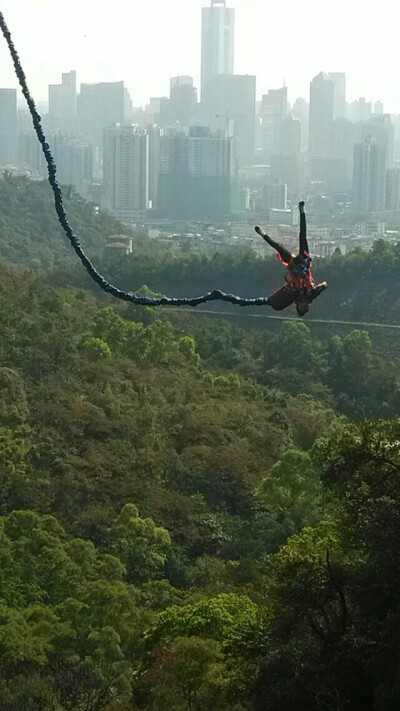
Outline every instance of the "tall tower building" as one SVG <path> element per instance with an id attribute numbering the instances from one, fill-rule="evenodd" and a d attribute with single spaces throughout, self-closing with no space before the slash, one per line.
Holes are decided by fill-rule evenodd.
<path id="1" fill-rule="evenodd" d="M 125 111 L 125 92 L 124 81 L 116 82 L 89 84 L 81 84 L 81 90 L 77 100 L 77 126 L 80 133 L 91 143 L 98 148 L 102 149 L 103 131 L 106 127 L 112 126 L 118 123 L 123 124 Z"/>
<path id="2" fill-rule="evenodd" d="M 188 135 L 176 130 L 161 137 L 161 161 L 159 191 L 159 209 L 161 216 L 173 219 L 207 219 L 224 220 L 232 213 L 232 196 L 235 180 L 237 176 L 234 138 L 227 137 L 225 130 L 212 134 L 207 127 L 191 127 Z"/>
<path id="3" fill-rule="evenodd" d="M 46 177 L 47 173 L 47 165 L 45 162 L 41 145 L 38 141 L 36 135 L 33 131 L 29 130 L 18 134 L 18 166 L 20 169 L 33 171 L 36 174 L 42 175 L 42 177 Z M 51 147 L 53 151 L 53 145 Z"/>
<path id="4" fill-rule="evenodd" d="M 292 107 L 292 112 L 293 116 L 299 119 L 301 123 L 301 146 L 302 150 L 308 150 L 309 130 L 309 105 L 304 98 L 298 97 L 294 103 Z"/>
<path id="5" fill-rule="evenodd" d="M 305 162 L 301 154 L 301 121 L 291 114 L 284 119 L 281 125 L 279 137 L 279 152 L 273 153 L 270 157 L 270 176 L 271 180 L 285 186 L 287 185 L 291 191 L 297 192 L 303 188 L 304 184 L 304 170 Z M 270 204 L 269 207 L 277 207 L 279 206 Z"/>
<path id="6" fill-rule="evenodd" d="M 62 80 L 61 84 L 49 85 L 48 98 L 49 96 L 49 116 L 52 126 L 56 128 L 67 129 L 71 129 L 76 116 L 76 104 L 77 100 L 76 81 L 76 71 L 72 71 L 62 74 Z"/>
<path id="7" fill-rule="evenodd" d="M 354 148 L 353 200 L 353 207 L 354 211 L 363 213 L 374 212 L 381 212 L 385 210 L 385 198 L 387 165 L 386 160 L 386 151 L 384 146 L 380 145 L 371 137 L 367 137 L 364 142 L 356 144 Z"/>
<path id="8" fill-rule="evenodd" d="M 93 177 L 93 147 L 77 138 L 72 137 L 67 134 L 61 134 L 57 133 L 51 137 L 53 154 L 58 168 L 58 178 L 61 184 L 69 185 L 73 185 L 80 194 L 85 197 L 89 195 L 88 191 L 92 183 Z M 47 169 L 43 173 L 46 178 Z"/>
<path id="9" fill-rule="evenodd" d="M 268 182 L 263 187 L 262 196 L 263 194 L 263 208 L 267 210 L 274 209 L 283 210 L 287 210 L 287 185 L 285 184 Z"/>
<path id="10" fill-rule="evenodd" d="M 338 189 L 342 190 L 346 188 L 351 189 L 353 174 L 354 146 L 356 141 L 355 125 L 349 120 L 345 118 L 338 118 L 333 121 L 332 136 L 332 169 Z"/>
<path id="11" fill-rule="evenodd" d="M 398 211 L 400 208 L 400 169 L 399 166 L 388 169 L 386 175 L 386 185 L 385 206 L 386 210 L 391 211 Z"/>
<path id="12" fill-rule="evenodd" d="M 352 121 L 356 122 L 362 121 L 366 121 L 370 119 L 372 115 L 372 103 L 366 101 L 365 97 L 360 97 L 359 99 L 353 102 L 350 107 L 350 117 Z"/>
<path id="13" fill-rule="evenodd" d="M 295 101 L 292 107 L 292 114 L 301 121 L 308 121 L 309 117 L 309 105 L 304 98 L 298 97 Z"/>
<path id="14" fill-rule="evenodd" d="M 262 120 L 262 149 L 267 160 L 271 155 L 278 154 L 282 151 L 280 144 L 282 125 L 287 115 L 287 87 L 283 87 L 279 89 L 270 89 L 267 95 L 263 95 L 262 100 L 261 114 Z"/>
<path id="15" fill-rule="evenodd" d="M 328 74 L 321 72 L 312 81 L 310 87 L 309 150 L 310 157 L 320 156 L 327 157 L 331 155 L 331 141 L 332 125 L 334 113 L 334 94 L 335 84 Z"/>
<path id="16" fill-rule="evenodd" d="M 364 122 L 360 122 L 357 127 L 358 133 L 358 141 L 363 142 L 369 135 L 378 144 L 385 147 L 387 163 L 388 167 L 392 166 L 394 154 L 394 136 L 395 128 L 392 122 L 390 114 L 377 114 L 372 116 L 369 120 Z"/>
<path id="17" fill-rule="evenodd" d="M 334 107 L 333 118 L 345 118 L 347 113 L 346 108 L 346 74 L 341 72 L 332 72 L 328 74 L 334 83 Z"/>
<path id="18" fill-rule="evenodd" d="M 197 89 L 194 87 L 193 78 L 189 76 L 178 76 L 170 79 L 170 109 L 172 118 L 185 126 L 189 126 L 190 122 L 193 117 L 197 103 Z"/>
<path id="19" fill-rule="evenodd" d="M 93 147 L 65 132 L 51 131 L 48 136 L 52 151 L 57 167 L 57 176 L 61 185 L 72 185 L 84 198 L 88 198 L 93 178 Z M 19 154 L 18 163 L 19 167 L 33 171 L 45 179 L 48 173 L 46 164 L 41 147 L 34 133 L 31 131 L 19 134 L 18 149 Z"/>
<path id="20" fill-rule="evenodd" d="M 15 89 L 0 89 L 0 166 L 16 166 L 17 162 L 17 95 Z"/>
<path id="21" fill-rule="evenodd" d="M 251 75 L 215 75 L 211 83 L 210 94 L 212 110 L 210 114 L 210 124 L 218 129 L 225 129 L 233 124 L 233 132 L 236 142 L 236 153 L 240 167 L 247 166 L 253 163 L 255 152 L 255 118 L 256 96 L 256 77 Z"/>
<path id="22" fill-rule="evenodd" d="M 118 125 L 104 129 L 103 168 L 104 199 L 102 204 L 113 213 L 115 217 L 125 222 L 134 222 L 148 207 L 149 179 L 149 137 L 147 131 L 133 126 L 124 126 Z"/>
<path id="23" fill-rule="evenodd" d="M 209 86 L 213 76 L 220 74 L 233 74 L 234 68 L 234 9 L 226 7 L 226 0 L 211 0 L 211 6 L 202 9 L 202 45 L 201 68 L 201 103 L 207 103 Z"/>
<path id="24" fill-rule="evenodd" d="M 298 155 L 301 151 L 301 121 L 290 113 L 283 122 L 281 127 L 280 140 L 281 154 L 290 155 Z"/>
<path id="25" fill-rule="evenodd" d="M 330 183 L 332 172 L 332 133 L 334 109 L 334 82 L 327 73 L 321 72 L 311 81 L 310 89 L 309 145 L 309 177 L 312 182 L 316 180 Z"/>
<path id="26" fill-rule="evenodd" d="M 134 113 L 134 109 L 132 99 L 129 90 L 125 86 L 124 91 L 124 121 L 128 123 L 133 121 Z"/>
<path id="27" fill-rule="evenodd" d="M 149 126 L 147 130 L 149 137 L 149 207 L 155 209 L 158 207 L 158 193 L 160 170 L 160 154 L 161 136 L 163 135 L 163 131 L 157 126 Z"/>
<path id="28" fill-rule="evenodd" d="M 305 169 L 305 165 L 300 155 L 293 154 L 291 155 L 282 155 L 273 155 L 271 158 L 270 172 L 271 180 L 279 182 L 287 185 L 289 189 L 296 193 L 303 192 L 306 186 Z"/>

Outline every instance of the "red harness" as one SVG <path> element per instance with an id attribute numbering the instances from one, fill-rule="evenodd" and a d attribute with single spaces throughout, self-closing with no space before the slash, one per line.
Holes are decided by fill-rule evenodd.
<path id="1" fill-rule="evenodd" d="M 278 260 L 288 269 L 284 276 L 286 283 L 296 290 L 309 290 L 315 287 L 315 283 L 312 274 L 311 261 L 308 257 L 306 258 L 308 263 L 306 267 L 298 267 L 295 263 L 296 255 L 292 254 L 289 262 L 285 262 L 278 253 L 277 256 Z"/>

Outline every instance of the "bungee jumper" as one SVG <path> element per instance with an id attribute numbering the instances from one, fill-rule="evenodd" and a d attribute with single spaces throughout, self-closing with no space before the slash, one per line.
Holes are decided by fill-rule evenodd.
<path id="1" fill-rule="evenodd" d="M 287 269 L 285 276 L 286 284 L 275 291 L 268 298 L 268 303 L 275 311 L 281 311 L 294 303 L 298 314 L 301 318 L 308 312 L 309 306 L 328 286 L 326 281 L 315 284 L 312 274 L 311 259 L 308 246 L 306 218 L 303 200 L 299 204 L 300 219 L 299 250 L 297 255 L 292 253 L 282 245 L 276 242 L 259 227 L 255 227 L 256 232 L 277 252 L 277 257 Z"/>

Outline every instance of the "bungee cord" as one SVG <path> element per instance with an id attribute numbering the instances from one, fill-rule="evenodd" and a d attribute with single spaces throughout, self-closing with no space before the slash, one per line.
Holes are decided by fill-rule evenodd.
<path id="1" fill-rule="evenodd" d="M 236 295 L 216 290 L 195 298 L 174 298 L 164 297 L 156 298 L 139 295 L 121 290 L 111 283 L 99 273 L 81 246 L 79 238 L 75 234 L 69 222 L 64 205 L 62 192 L 57 179 L 57 168 L 43 129 L 40 116 L 28 87 L 26 78 L 10 32 L 3 15 L 0 11 L 0 28 L 7 43 L 17 77 L 32 118 L 34 130 L 43 150 L 48 170 L 48 179 L 54 195 L 55 209 L 61 226 L 66 236 L 70 242 L 76 254 L 92 279 L 104 291 L 119 299 L 139 305 L 152 306 L 168 305 L 173 306 L 190 306 L 194 307 L 211 301 L 223 301 L 242 306 L 262 306 L 269 305 L 269 297 L 250 298 L 243 298 Z"/>

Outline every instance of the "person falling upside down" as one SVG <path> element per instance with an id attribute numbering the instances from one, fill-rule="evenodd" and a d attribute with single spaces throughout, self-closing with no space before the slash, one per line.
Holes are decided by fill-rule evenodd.
<path id="1" fill-rule="evenodd" d="M 268 244 L 276 250 L 278 258 L 288 270 L 285 276 L 286 284 L 271 294 L 268 301 L 269 305 L 275 310 L 282 310 L 295 303 L 298 315 L 302 317 L 308 312 L 310 303 L 321 294 L 328 286 L 326 281 L 316 284 L 312 278 L 311 261 L 308 248 L 306 218 L 304 210 L 304 202 L 299 202 L 300 220 L 299 251 L 297 255 L 291 253 L 283 246 L 273 240 L 257 226 L 255 230 Z"/>

